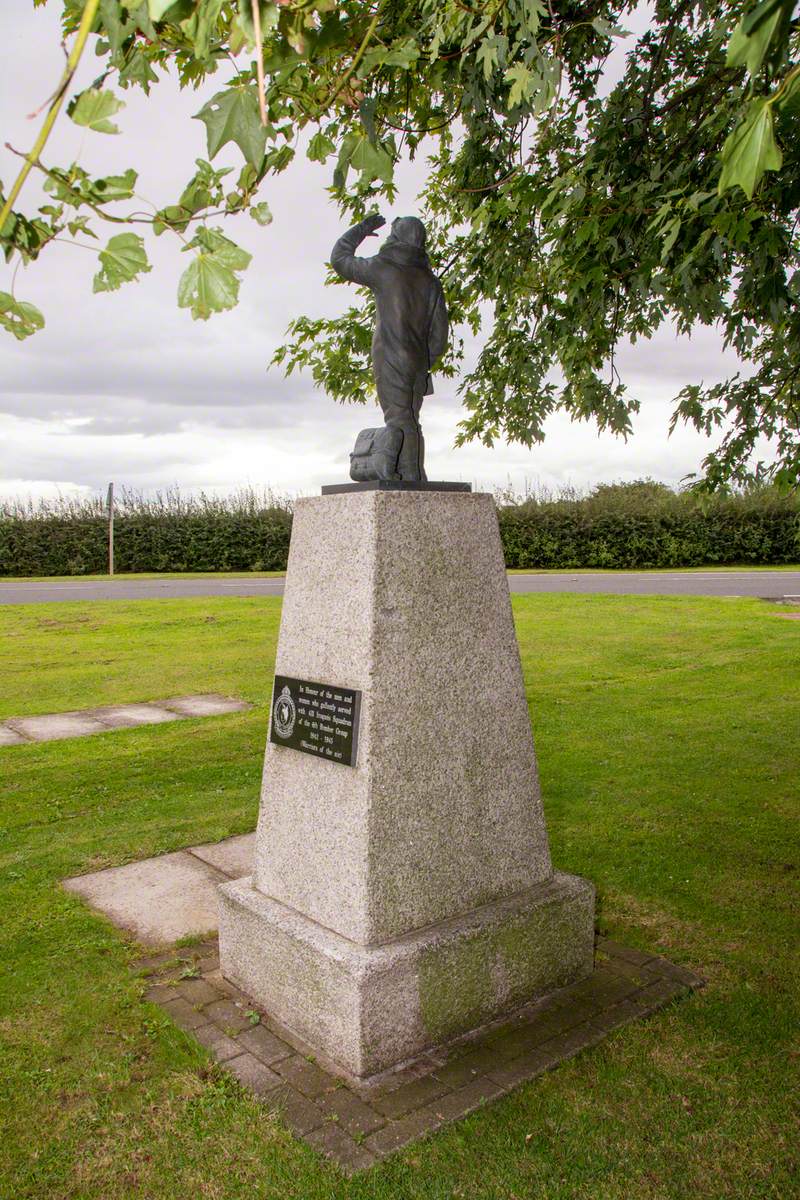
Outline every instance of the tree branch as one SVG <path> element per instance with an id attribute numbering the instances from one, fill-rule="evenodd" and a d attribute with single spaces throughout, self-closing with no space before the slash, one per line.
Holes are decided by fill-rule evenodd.
<path id="1" fill-rule="evenodd" d="M 338 85 L 320 107 L 320 115 L 330 107 L 345 88 L 362 58 L 376 29 L 381 14 L 379 6 L 374 15 L 353 60 Z"/>
<path id="2" fill-rule="evenodd" d="M 99 0 L 86 0 L 84 11 L 73 48 L 69 56 L 63 77 L 35 143 L 27 157 L 26 162 L 19 174 L 0 213 L 0 230 L 1 232 L 16 200 L 34 164 L 38 159 L 46 143 L 62 105 L 66 91 L 76 71 L 99 6 Z"/>

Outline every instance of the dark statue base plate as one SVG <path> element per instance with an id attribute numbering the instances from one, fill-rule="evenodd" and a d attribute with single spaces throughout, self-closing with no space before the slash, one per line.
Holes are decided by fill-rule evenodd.
<path id="1" fill-rule="evenodd" d="M 385 480 L 370 480 L 370 481 L 325 485 L 321 489 L 321 495 L 327 495 L 371 491 L 410 491 L 443 492 L 472 492 L 472 484 L 459 482 Z"/>

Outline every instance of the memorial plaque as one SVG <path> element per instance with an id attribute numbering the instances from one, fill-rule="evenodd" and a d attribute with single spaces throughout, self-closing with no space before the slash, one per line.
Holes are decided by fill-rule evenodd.
<path id="1" fill-rule="evenodd" d="M 361 698 L 362 692 L 328 684 L 275 675 L 269 739 L 272 743 L 324 758 L 343 765 L 354 766 L 356 762 Z"/>

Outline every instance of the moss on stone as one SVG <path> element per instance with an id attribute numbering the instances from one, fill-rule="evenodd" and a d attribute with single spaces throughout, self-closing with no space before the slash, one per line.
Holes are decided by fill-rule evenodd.
<path id="1" fill-rule="evenodd" d="M 481 1023 L 483 1013 L 490 1010 L 494 1001 L 492 981 L 493 939 L 482 932 L 444 950 L 433 948 L 422 955 L 419 968 L 420 1011 L 426 1031 L 433 1042 L 441 1041 L 456 1032 L 462 1032 Z"/>
<path id="2" fill-rule="evenodd" d="M 418 973 L 421 1016 L 427 1033 L 435 1043 L 478 1026 L 536 997 L 579 978 L 587 966 L 587 915 L 582 897 L 574 897 L 567 901 L 543 903 L 527 913 L 510 916 L 506 924 L 473 934 L 446 948 L 432 947 L 421 956 Z"/>

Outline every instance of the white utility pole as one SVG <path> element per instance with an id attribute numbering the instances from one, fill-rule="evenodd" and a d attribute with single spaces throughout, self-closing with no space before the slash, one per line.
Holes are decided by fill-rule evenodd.
<path id="1" fill-rule="evenodd" d="M 108 519 L 108 572 L 110 576 L 114 576 L 114 483 L 110 482 L 108 489 L 107 499 Z"/>

